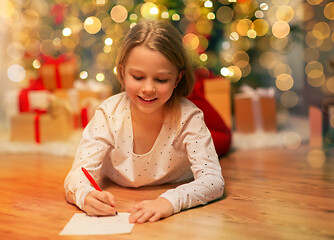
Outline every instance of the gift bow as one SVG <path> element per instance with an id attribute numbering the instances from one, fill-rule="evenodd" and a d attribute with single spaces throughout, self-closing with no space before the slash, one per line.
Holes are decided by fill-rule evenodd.
<path id="1" fill-rule="evenodd" d="M 51 56 L 43 55 L 42 56 L 42 60 L 44 65 L 52 65 L 55 67 L 56 81 L 56 86 L 57 88 L 61 88 L 61 76 L 59 70 L 59 65 L 67 61 L 69 58 L 66 54 L 62 54 L 55 58 Z"/>

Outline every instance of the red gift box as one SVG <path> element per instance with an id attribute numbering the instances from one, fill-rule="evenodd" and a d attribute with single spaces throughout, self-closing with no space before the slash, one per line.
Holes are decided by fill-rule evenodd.
<path id="1" fill-rule="evenodd" d="M 274 97 L 274 92 L 272 88 L 266 89 L 260 89 L 255 90 L 247 86 L 245 86 L 242 93 L 237 93 L 234 97 L 234 101 L 235 123 L 236 131 L 240 133 L 252 133 L 258 131 L 273 132 L 277 131 L 276 108 L 276 101 Z"/>
<path id="2" fill-rule="evenodd" d="M 70 107 L 65 103 L 58 100 L 54 100 L 49 106 L 47 111 L 43 111 L 25 112 L 15 115 L 11 117 L 11 141 L 32 142 L 41 143 L 49 141 L 62 140 L 67 140 L 73 131 L 73 127 L 70 120 L 71 120 L 72 113 Z"/>
<path id="3" fill-rule="evenodd" d="M 50 90 L 62 88 L 71 88 L 75 79 L 77 72 L 77 65 L 76 60 L 73 56 L 61 55 L 59 57 L 55 58 L 47 56 L 43 56 L 41 67 L 39 70 L 39 73 L 42 80 L 45 88 Z"/>

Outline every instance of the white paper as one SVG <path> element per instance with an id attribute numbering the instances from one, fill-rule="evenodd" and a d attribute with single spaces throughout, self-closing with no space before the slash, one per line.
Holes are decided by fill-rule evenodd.
<path id="1" fill-rule="evenodd" d="M 60 235 L 103 235 L 118 234 L 131 233 L 134 224 L 130 224 L 128 220 L 130 213 L 119 213 L 115 216 L 107 216 L 95 217 L 89 216 L 84 213 L 75 213 L 71 219 L 60 233 Z"/>

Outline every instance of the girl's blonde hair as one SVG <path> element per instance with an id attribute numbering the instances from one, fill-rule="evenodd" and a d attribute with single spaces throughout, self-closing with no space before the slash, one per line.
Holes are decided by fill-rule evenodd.
<path id="1" fill-rule="evenodd" d="M 172 94 L 171 98 L 167 101 L 165 110 L 175 110 L 179 103 L 181 98 L 191 94 L 195 81 L 191 64 L 187 53 L 183 45 L 182 38 L 177 29 L 172 26 L 169 22 L 161 20 L 142 20 L 131 29 L 125 37 L 116 61 L 118 79 L 124 87 L 124 80 L 121 71 L 121 66 L 125 65 L 129 54 L 132 49 L 138 46 L 144 46 L 151 50 L 160 52 L 162 54 L 170 61 L 177 66 L 179 72 L 184 71 L 184 74 Z"/>

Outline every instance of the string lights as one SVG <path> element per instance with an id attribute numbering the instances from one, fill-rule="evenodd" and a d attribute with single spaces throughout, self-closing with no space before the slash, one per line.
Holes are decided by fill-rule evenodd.
<path id="1" fill-rule="evenodd" d="M 332 20 L 334 20 L 334 3 L 330 1 L 314 0 L 301 1 L 279 0 L 262 1 L 248 0 L 189 0 L 179 1 L 151 0 L 140 1 L 132 0 L 121 0 L 117 1 L 103 0 L 86 1 L 82 0 L 55 0 L 51 1 L 35 0 L 20 2 L 12 0 L 4 0 L 5 4 L 0 12 L 6 23 L 12 39 L 6 47 L 8 57 L 11 61 L 8 70 L 9 79 L 18 82 L 31 77 L 40 66 L 39 59 L 40 54 L 56 56 L 62 53 L 73 53 L 81 64 L 81 73 L 79 77 L 85 79 L 92 75 L 99 81 L 115 79 L 114 64 L 116 54 L 124 34 L 142 18 L 155 19 L 168 19 L 183 32 L 183 42 L 191 53 L 195 64 L 206 68 L 229 79 L 233 84 L 238 85 L 245 81 L 255 81 L 255 85 L 262 86 L 253 75 L 256 71 L 267 72 L 273 79 L 272 83 L 281 94 L 280 99 L 282 105 L 289 109 L 298 103 L 298 95 L 294 90 L 296 74 L 285 60 L 284 55 L 297 44 L 303 44 L 292 37 L 297 28 L 303 29 L 305 36 L 305 46 L 301 61 L 305 62 L 306 83 L 314 87 L 323 89 L 324 94 L 334 94 L 334 77 L 325 75 L 323 63 L 319 62 L 320 52 L 330 52 L 334 46 L 334 34 Z M 316 22 L 313 17 L 315 13 L 311 6 L 319 6 L 326 21 Z M 20 65 L 26 74 L 14 77 L 11 71 Z"/>

